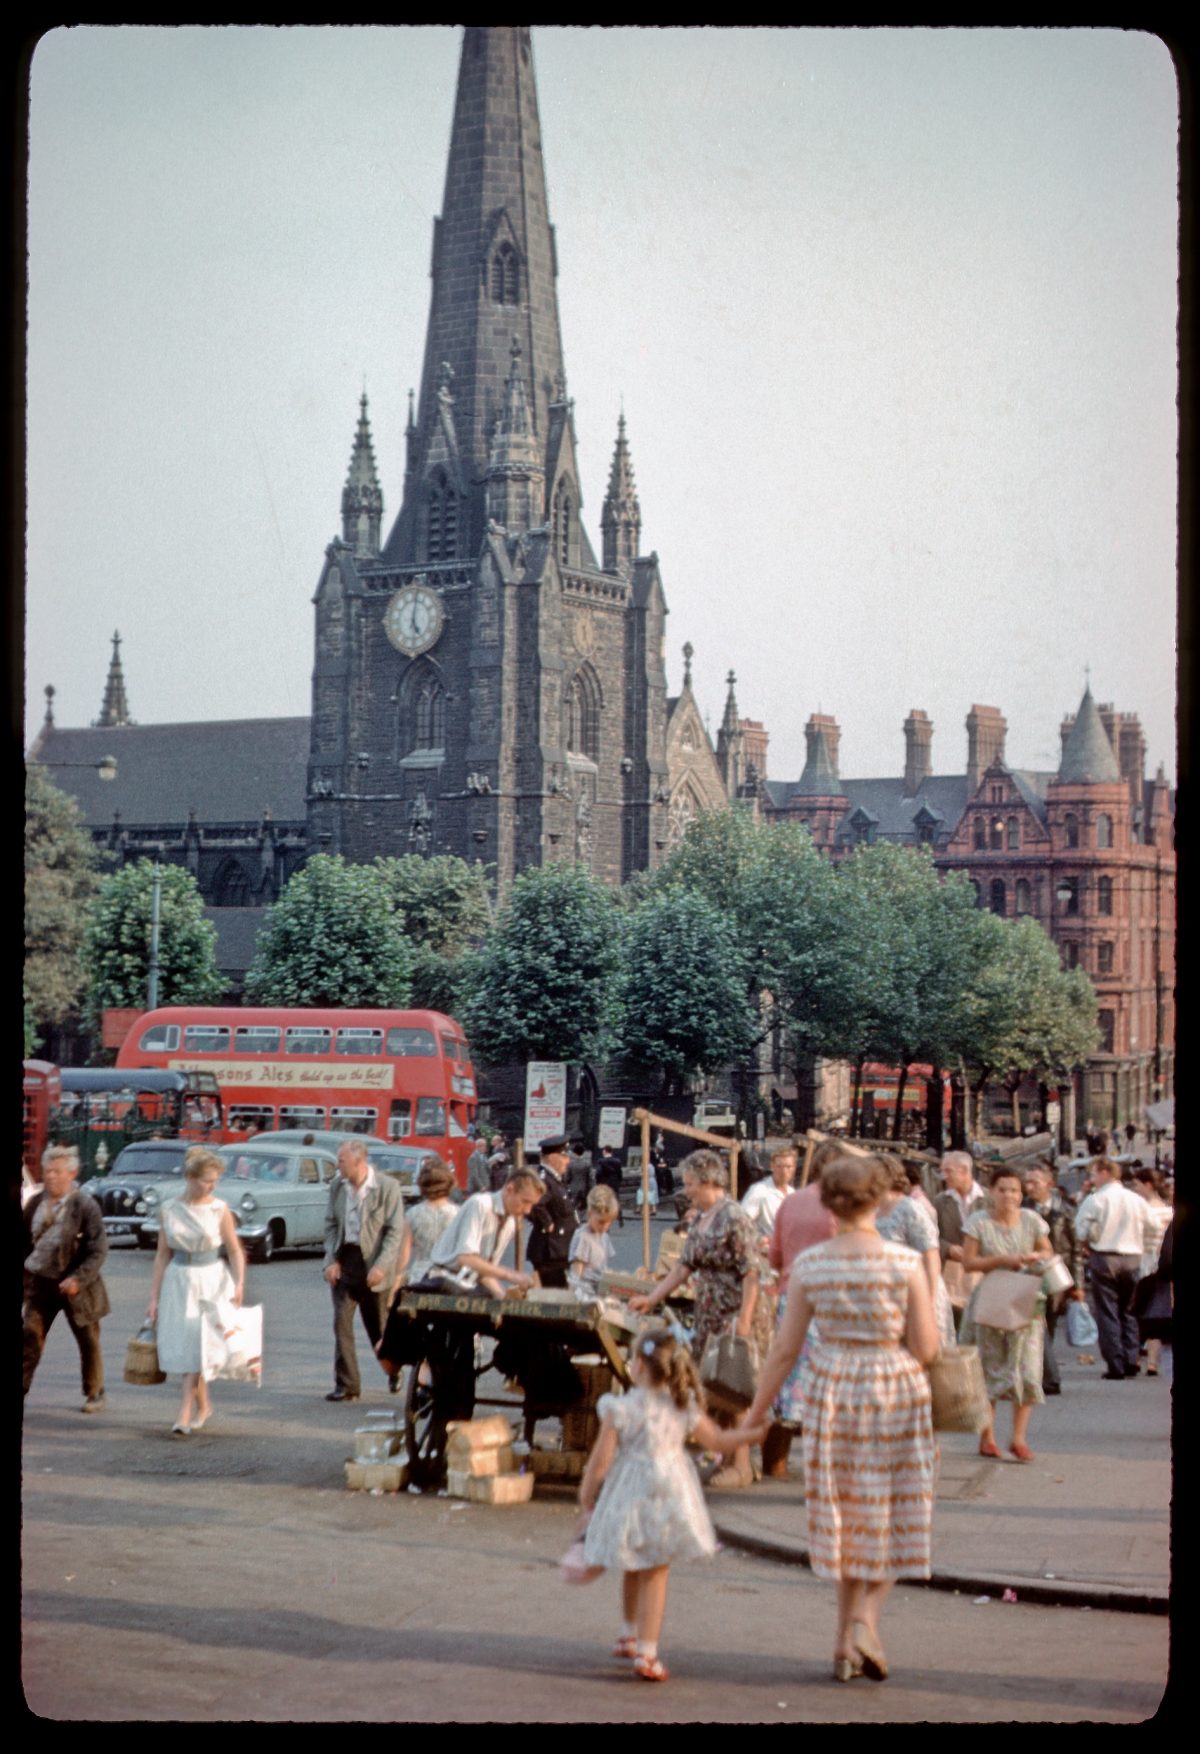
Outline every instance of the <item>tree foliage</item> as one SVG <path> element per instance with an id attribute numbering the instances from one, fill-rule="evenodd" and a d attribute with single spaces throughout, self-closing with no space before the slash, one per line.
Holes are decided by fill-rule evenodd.
<path id="1" fill-rule="evenodd" d="M 634 1061 L 657 1070 L 664 1079 L 680 1079 L 697 1070 L 711 1072 L 743 1055 L 752 1041 L 755 1018 L 747 999 L 744 964 L 732 927 L 705 896 L 674 886 L 653 894 L 634 912 L 623 938 L 618 996 L 621 1050 Z"/>
<path id="2" fill-rule="evenodd" d="M 387 889 L 376 868 L 347 864 L 340 855 L 317 855 L 291 878 L 260 932 L 254 961 L 246 976 L 245 995 L 252 1003 L 301 1006 L 392 1007 L 408 1003 L 413 955 Z"/>
<path id="3" fill-rule="evenodd" d="M 88 1017 L 94 1027 L 107 1007 L 145 1007 L 150 958 L 154 864 L 143 858 L 106 877 L 90 910 L 84 938 L 83 956 L 88 978 Z M 203 903 L 193 875 L 181 865 L 159 866 L 161 881 L 159 941 L 159 1004 L 208 1004 L 220 999 L 225 987 L 215 965 L 216 932 L 204 915 Z"/>
<path id="4" fill-rule="evenodd" d="M 427 856 L 410 855 L 400 858 L 377 858 L 370 869 L 376 872 L 408 942 L 414 946 L 423 945 L 452 959 L 481 941 L 490 926 L 491 910 L 483 865 L 469 863 L 453 855 Z"/>
<path id="5" fill-rule="evenodd" d="M 605 1054 L 614 1037 L 621 914 L 612 893 L 580 865 L 555 864 L 528 871 L 516 879 L 492 934 L 479 950 L 464 958 L 459 1017 L 479 1058 L 492 1063 L 538 1059 L 579 1063 Z"/>
<path id="6" fill-rule="evenodd" d="M 32 1049 L 37 1025 L 63 1023 L 76 1009 L 88 979 L 82 956 L 87 910 L 98 890 L 97 859 L 76 803 L 57 788 L 35 765 L 26 770 L 25 799 L 25 957 L 23 986 L 26 1054 Z"/>

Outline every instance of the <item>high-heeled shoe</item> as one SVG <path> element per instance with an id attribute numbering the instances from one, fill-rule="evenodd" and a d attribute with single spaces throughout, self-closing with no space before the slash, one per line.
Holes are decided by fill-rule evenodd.
<path id="1" fill-rule="evenodd" d="M 213 1409 L 211 1404 L 201 1417 L 193 1418 L 190 1425 L 190 1431 L 193 1433 L 200 1430 L 208 1422 L 212 1415 Z"/>
<path id="2" fill-rule="evenodd" d="M 171 1429 L 172 1435 L 177 1435 L 182 1437 L 186 1437 L 190 1435 L 190 1427 L 187 1423 L 181 1422 L 176 1422 Z"/>
<path id="3" fill-rule="evenodd" d="M 862 1670 L 868 1677 L 876 1681 L 887 1680 L 889 1671 L 886 1657 L 870 1629 L 864 1623 L 854 1623 L 853 1634 L 856 1647 L 862 1662 Z"/>
<path id="4" fill-rule="evenodd" d="M 832 1671 L 834 1681 L 845 1683 L 862 1676 L 863 1672 L 863 1667 L 861 1663 L 856 1663 L 845 1657 L 839 1657 L 834 1659 Z"/>

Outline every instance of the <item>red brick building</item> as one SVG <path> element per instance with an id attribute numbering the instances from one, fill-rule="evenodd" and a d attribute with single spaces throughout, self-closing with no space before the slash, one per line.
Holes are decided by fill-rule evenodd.
<path id="1" fill-rule="evenodd" d="M 762 806 L 768 820 L 806 822 L 819 849 L 835 860 L 877 840 L 930 848 L 939 869 L 965 871 L 975 886 L 980 905 L 1008 918 L 1025 913 L 1037 918 L 1060 949 L 1065 967 L 1083 967 L 1097 990 L 1102 1046 L 1067 1093 L 1062 1132 L 1070 1139 L 1087 1119 L 1108 1128 L 1142 1120 L 1146 1103 L 1174 1094 L 1175 881 L 1174 802 L 1161 767 L 1152 781 L 1145 778 L 1146 745 L 1137 716 L 1096 704 L 1088 688 L 1077 713 L 1062 721 L 1062 761 L 1054 774 L 1012 769 L 1005 763 L 1006 722 L 997 708 L 974 705 L 967 717 L 966 774 L 939 776 L 932 773 L 932 722 L 917 708 L 906 719 L 904 777 L 844 781 L 837 772 L 838 726 L 829 715 L 812 715 L 805 730 L 809 753 L 799 782 L 766 781 Z"/>

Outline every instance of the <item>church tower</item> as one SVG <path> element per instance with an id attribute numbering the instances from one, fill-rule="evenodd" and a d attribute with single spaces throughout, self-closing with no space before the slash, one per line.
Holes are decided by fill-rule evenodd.
<path id="1" fill-rule="evenodd" d="M 382 547 L 378 538 L 382 506 L 364 400 L 343 502 L 342 533 L 329 546 L 317 585 L 308 845 L 361 861 L 388 854 L 451 852 L 491 867 L 502 891 L 524 867 L 576 859 L 614 885 L 660 858 L 667 839 L 665 603 L 656 555 L 638 555 L 641 522 L 621 419 L 603 519 L 603 564 L 584 530 L 573 402 L 568 398 L 557 302 L 554 234 L 549 219 L 529 29 L 469 27 L 464 33 L 442 211 L 434 223 L 431 300 L 419 395 L 410 402 L 400 509 Z"/>

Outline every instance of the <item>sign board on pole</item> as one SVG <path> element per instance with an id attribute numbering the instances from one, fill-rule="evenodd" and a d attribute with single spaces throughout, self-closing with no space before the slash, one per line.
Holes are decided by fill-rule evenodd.
<path id="1" fill-rule="evenodd" d="M 566 1132 L 566 1104 L 567 1068 L 565 1063 L 545 1062 L 527 1062 L 524 1132 L 525 1149 L 536 1149 L 544 1138 Z"/>
<path id="2" fill-rule="evenodd" d="M 601 1106 L 597 1143 L 600 1150 L 612 1149 L 620 1150 L 625 1142 L 627 1108 L 623 1106 Z"/>

